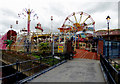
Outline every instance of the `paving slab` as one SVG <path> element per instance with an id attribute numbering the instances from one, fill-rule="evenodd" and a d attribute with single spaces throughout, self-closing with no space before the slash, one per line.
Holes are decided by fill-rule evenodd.
<path id="1" fill-rule="evenodd" d="M 91 52 L 86 50 L 80 49 L 76 49 L 76 53 L 74 57 L 75 58 L 87 59 L 91 59 L 100 60 L 100 56 L 96 54 L 98 53 L 94 52 Z"/>
<path id="2" fill-rule="evenodd" d="M 99 61 L 97 60 L 85 59 L 81 59 L 78 58 L 71 60 L 53 69 L 38 77 L 37 77 L 31 81 L 29 82 L 105 82 L 103 74 L 100 68 Z"/>

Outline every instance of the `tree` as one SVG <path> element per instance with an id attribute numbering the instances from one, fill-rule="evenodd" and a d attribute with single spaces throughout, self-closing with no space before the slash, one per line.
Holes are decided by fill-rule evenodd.
<path id="1" fill-rule="evenodd" d="M 9 50 L 11 50 L 11 45 L 13 42 L 13 40 L 7 40 L 9 39 L 3 41 L 5 41 L 4 45 L 5 43 L 7 48 L 7 46 L 9 46 Z"/>
<path id="2" fill-rule="evenodd" d="M 49 50 L 48 43 L 47 42 L 45 43 L 40 43 L 39 47 L 39 51 L 42 51 L 43 54 L 45 54 L 45 51 L 48 50 Z"/>

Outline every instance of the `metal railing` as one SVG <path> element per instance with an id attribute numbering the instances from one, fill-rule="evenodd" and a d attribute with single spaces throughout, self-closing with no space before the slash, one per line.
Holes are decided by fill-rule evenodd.
<path id="1" fill-rule="evenodd" d="M 3 83 L 4 81 L 4 80 L 8 79 L 8 80 L 13 77 L 15 78 L 14 81 L 15 79 L 14 83 L 18 83 L 18 81 L 22 80 L 19 78 L 21 73 L 27 75 L 28 77 L 40 72 L 48 68 L 58 64 L 62 63 L 62 61 L 66 61 L 66 59 L 65 55 L 58 53 L 55 54 L 50 56 L 46 56 L 46 57 L 41 56 L 39 57 L 41 58 L 32 60 L 20 61 L 19 63 L 19 60 L 16 60 L 16 63 L 14 63 L 7 65 L 4 66 L 0 66 L 0 70 L 1 68 L 10 67 L 11 67 L 15 69 L 16 71 L 17 72 L 8 75 L 4 77 L 0 78 L 0 81 L 1 79 Z"/>
<path id="2" fill-rule="evenodd" d="M 109 84 L 120 84 L 120 64 L 119 64 L 114 61 L 113 61 L 110 59 L 106 60 L 108 59 L 104 56 L 100 55 L 100 62 L 104 72 L 105 72 L 105 77 L 108 83 Z M 116 69 L 115 65 L 116 66 L 117 64 L 118 68 Z"/>

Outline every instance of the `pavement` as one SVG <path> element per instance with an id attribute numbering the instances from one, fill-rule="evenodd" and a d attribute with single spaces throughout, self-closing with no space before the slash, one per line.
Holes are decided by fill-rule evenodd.
<path id="1" fill-rule="evenodd" d="M 92 52 L 85 50 L 80 49 L 76 49 L 76 53 L 74 57 L 75 58 L 87 59 L 91 59 L 100 60 L 100 56 L 98 56 L 96 52 Z"/>
<path id="2" fill-rule="evenodd" d="M 100 67 L 99 60 L 84 59 L 76 58 L 72 59 L 74 60 L 69 60 L 69 61 L 51 70 L 45 73 L 40 76 L 37 77 L 31 81 L 29 82 L 105 82 L 103 74 Z"/>

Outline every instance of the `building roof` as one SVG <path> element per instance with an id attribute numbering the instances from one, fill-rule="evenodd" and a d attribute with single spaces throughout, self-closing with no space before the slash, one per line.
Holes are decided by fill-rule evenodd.
<path id="1" fill-rule="evenodd" d="M 109 30 L 109 35 L 120 35 L 120 29 L 111 29 L 113 30 Z M 97 36 L 100 35 L 108 35 L 108 30 L 99 30 L 95 32 Z"/>

